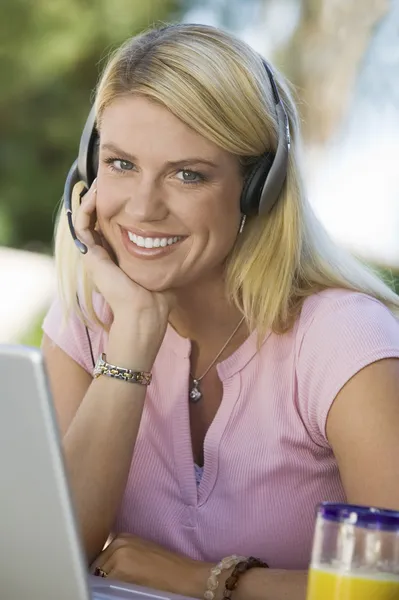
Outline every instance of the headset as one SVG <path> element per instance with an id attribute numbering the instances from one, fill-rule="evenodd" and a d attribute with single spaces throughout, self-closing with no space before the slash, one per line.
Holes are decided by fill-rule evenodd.
<path id="1" fill-rule="evenodd" d="M 261 156 L 250 172 L 245 181 L 241 195 L 240 202 L 241 213 L 246 216 L 263 215 L 269 214 L 277 202 L 287 175 L 288 159 L 291 144 L 289 122 L 288 117 L 277 88 L 271 68 L 262 57 L 262 61 L 270 82 L 276 111 L 278 126 L 278 140 L 276 153 L 267 152 Z M 86 187 L 81 193 L 81 198 L 88 191 L 97 174 L 99 158 L 99 135 L 96 128 L 95 109 L 93 105 L 86 122 L 80 140 L 78 156 L 69 170 L 64 187 L 63 200 L 68 222 L 69 229 L 76 246 L 83 255 L 88 251 L 87 246 L 78 239 L 73 225 L 72 214 L 72 194 L 75 184 L 82 180 Z"/>

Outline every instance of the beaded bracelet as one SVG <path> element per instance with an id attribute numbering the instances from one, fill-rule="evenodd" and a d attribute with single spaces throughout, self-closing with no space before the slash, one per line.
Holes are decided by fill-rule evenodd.
<path id="1" fill-rule="evenodd" d="M 225 587 L 222 600 L 231 600 L 232 592 L 236 589 L 240 576 L 250 569 L 258 567 L 263 568 L 268 568 L 268 564 L 254 557 L 249 557 L 249 558 L 237 563 L 231 575 L 227 579 L 225 583 Z"/>
<path id="2" fill-rule="evenodd" d="M 218 577 L 224 569 L 228 569 L 246 560 L 246 557 L 236 556 L 238 555 L 233 555 L 224 558 L 215 566 L 211 569 L 210 576 L 207 581 L 207 589 L 204 595 L 204 600 L 214 600 L 215 596 L 215 591 L 217 590 L 219 583 Z"/>

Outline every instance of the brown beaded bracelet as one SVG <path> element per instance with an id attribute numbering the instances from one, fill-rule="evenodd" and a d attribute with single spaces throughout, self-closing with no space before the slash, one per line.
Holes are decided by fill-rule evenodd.
<path id="1" fill-rule="evenodd" d="M 247 571 L 253 568 L 268 568 L 268 564 L 254 557 L 249 557 L 247 560 L 239 562 L 235 567 L 231 575 L 226 579 L 222 600 L 230 600 L 233 592 L 236 588 L 238 584 L 239 578 Z"/>

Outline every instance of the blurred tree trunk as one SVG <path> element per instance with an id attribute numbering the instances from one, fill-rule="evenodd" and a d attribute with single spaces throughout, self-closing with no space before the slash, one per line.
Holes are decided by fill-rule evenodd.
<path id="1" fill-rule="evenodd" d="M 300 109 L 303 122 L 303 133 L 305 141 L 312 145 L 324 145 L 339 125 L 345 113 L 350 99 L 357 70 L 367 47 L 374 28 L 389 9 L 390 0 L 302 0 L 302 13 L 298 28 L 288 44 L 279 54 L 277 59 L 282 69 L 296 86 L 300 100 Z"/>

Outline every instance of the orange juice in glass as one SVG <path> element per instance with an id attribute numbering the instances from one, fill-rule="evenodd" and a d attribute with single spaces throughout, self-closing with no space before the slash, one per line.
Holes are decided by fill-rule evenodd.
<path id="1" fill-rule="evenodd" d="M 369 507 L 344 504 L 324 503 L 318 506 L 311 562 L 309 570 L 307 600 L 399 600 L 399 512 Z"/>

